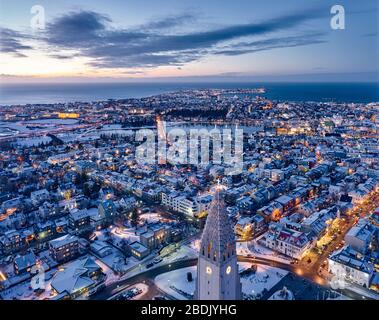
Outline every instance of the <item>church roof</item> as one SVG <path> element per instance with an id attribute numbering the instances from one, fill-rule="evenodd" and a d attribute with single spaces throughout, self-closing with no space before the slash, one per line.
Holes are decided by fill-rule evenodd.
<path id="1" fill-rule="evenodd" d="M 235 235 L 226 210 L 224 201 L 222 191 L 216 190 L 210 209 L 209 208 L 206 224 L 203 233 L 201 243 L 200 254 L 213 263 L 223 264 L 223 262 L 227 262 L 229 257 L 237 255 L 236 254 Z"/>

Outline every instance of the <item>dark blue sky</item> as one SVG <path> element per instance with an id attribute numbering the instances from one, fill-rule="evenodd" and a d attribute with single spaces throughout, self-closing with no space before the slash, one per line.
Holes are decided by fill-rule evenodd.
<path id="1" fill-rule="evenodd" d="M 173 79 L 233 79 L 317 81 L 329 80 L 376 81 L 379 69 L 378 54 L 379 9 L 377 0 L 342 0 L 338 1 L 320 0 L 227 0 L 190 1 L 180 0 L 112 0 L 102 1 L 96 0 L 38 1 L 45 8 L 45 30 L 31 30 L 30 23 L 32 16 L 30 9 L 36 2 L 32 0 L 17 1 L 1 0 L 1 47 L 0 74 L 9 81 L 21 81 L 31 79 L 59 79 L 74 80 L 103 79 L 118 80 L 142 78 L 147 79 L 163 77 Z M 331 7 L 336 4 L 343 5 L 346 13 L 345 30 L 334 30 L 330 27 Z"/>

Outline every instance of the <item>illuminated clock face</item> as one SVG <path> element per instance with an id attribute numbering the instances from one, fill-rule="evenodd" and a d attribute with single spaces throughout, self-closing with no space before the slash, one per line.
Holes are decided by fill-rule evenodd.
<path id="1" fill-rule="evenodd" d="M 226 274 L 230 274 L 231 270 L 231 266 L 228 266 L 226 270 Z"/>
<path id="2" fill-rule="evenodd" d="M 208 274 L 212 274 L 212 270 L 211 267 L 207 266 L 206 269 L 206 273 Z"/>

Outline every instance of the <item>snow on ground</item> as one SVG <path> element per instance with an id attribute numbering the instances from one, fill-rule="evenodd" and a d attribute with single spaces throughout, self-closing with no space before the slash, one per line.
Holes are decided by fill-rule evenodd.
<path id="1" fill-rule="evenodd" d="M 116 245 L 120 244 L 123 240 L 127 240 L 130 243 L 135 241 L 139 241 L 139 237 L 136 233 L 134 228 L 123 228 L 115 227 L 111 229 L 111 232 L 112 238 L 115 242 L 113 243 Z"/>
<path id="2" fill-rule="evenodd" d="M 30 274 L 29 273 L 25 273 L 18 275 L 14 273 L 14 266 L 13 262 L 11 262 L 1 268 L 1 271 L 5 274 L 7 279 L 3 282 L 3 286 L 6 288 L 23 282 L 31 278 Z M 49 254 L 49 250 L 44 250 L 37 254 L 37 256 L 38 260 L 42 262 L 42 266 L 46 272 L 58 265 L 50 256 Z"/>
<path id="3" fill-rule="evenodd" d="M 125 228 L 113 226 L 109 228 L 101 230 L 97 230 L 94 232 L 98 240 L 103 241 L 111 240 L 113 244 L 117 247 L 121 248 L 123 242 L 127 242 L 130 243 L 135 241 L 139 241 L 139 235 L 136 234 L 136 232 L 135 228 Z"/>
<path id="4" fill-rule="evenodd" d="M 107 285 L 109 285 L 120 280 L 120 276 L 113 271 L 115 270 L 112 269 L 106 264 L 98 258 L 94 256 L 95 260 L 96 263 L 101 267 L 104 274 L 106 274 L 106 278 L 105 283 Z"/>
<path id="5" fill-rule="evenodd" d="M 157 276 L 154 281 L 160 290 L 177 299 L 185 300 L 192 299 L 196 284 L 197 266 L 190 267 L 174 270 Z M 287 271 L 273 267 L 258 265 L 256 272 L 252 272 L 244 276 L 241 276 L 242 290 L 245 295 L 254 297 L 262 294 L 265 289 L 269 290 L 277 284 L 282 278 L 288 274 Z M 239 263 L 239 267 L 240 271 L 250 268 L 251 264 L 247 263 Z M 187 272 L 192 272 L 193 282 L 187 282 Z"/>
<path id="6" fill-rule="evenodd" d="M 259 239 L 258 237 L 256 240 L 251 241 L 247 244 L 248 248 L 253 256 L 262 258 L 271 259 L 271 260 L 289 264 L 290 263 L 292 259 L 291 258 L 278 253 L 270 249 L 263 246 L 258 243 Z"/>
<path id="7" fill-rule="evenodd" d="M 3 286 L 6 288 L 18 283 L 20 283 L 28 279 L 29 279 L 30 275 L 27 273 L 16 275 L 14 272 L 14 266 L 13 262 L 11 263 L 6 264 L 8 265 L 3 265 L 3 267 L 1 269 L 2 273 L 6 276 L 6 280 L 3 282 Z"/>
<path id="8" fill-rule="evenodd" d="M 95 234 L 97 239 L 104 242 L 105 241 L 108 239 L 106 238 L 104 230 L 97 230 L 93 232 L 95 233 L 93 234 Z"/>
<path id="9" fill-rule="evenodd" d="M 47 269 L 53 268 L 58 266 L 58 263 L 51 257 L 50 252 L 48 249 L 38 253 L 38 258 L 47 265 Z"/>
<path id="10" fill-rule="evenodd" d="M 51 142 L 52 139 L 50 137 L 46 136 L 41 136 L 39 137 L 27 138 L 23 138 L 17 139 L 16 144 L 20 146 L 27 147 L 38 146 L 39 144 L 46 143 L 44 144 Z"/>
<path id="11" fill-rule="evenodd" d="M 106 268 L 109 272 L 109 273 L 116 272 L 126 272 L 141 262 L 134 257 L 130 257 L 126 258 L 124 254 L 121 251 L 114 247 L 110 247 L 112 248 L 112 253 L 104 257 L 98 257 L 94 255 L 93 255 L 95 259 L 100 261 Z"/>
<path id="12" fill-rule="evenodd" d="M 139 215 L 139 218 L 141 222 L 154 223 L 160 222 L 160 221 L 162 218 L 160 214 L 158 213 L 146 213 Z"/>
<path id="13" fill-rule="evenodd" d="M 37 119 L 39 120 L 34 120 L 14 122 L 6 122 L 0 121 L 0 126 L 2 127 L 9 128 L 13 130 L 17 130 L 20 133 L 46 133 L 50 129 L 55 129 L 58 127 L 63 126 L 66 128 L 74 128 L 77 126 L 78 120 L 72 119 Z M 36 125 L 41 127 L 32 129 L 27 127 L 29 125 Z"/>
<path id="14" fill-rule="evenodd" d="M 89 215 L 93 216 L 97 216 L 99 212 L 98 208 L 96 207 L 92 208 L 87 209 L 87 211 L 89 214 Z"/>
<path id="15" fill-rule="evenodd" d="M 277 284 L 282 278 L 288 274 L 288 271 L 273 267 L 260 265 L 257 265 L 257 270 L 248 274 L 245 276 L 241 276 L 242 290 L 244 294 L 249 295 L 255 297 L 262 294 L 265 289 L 269 290 Z M 239 264 L 240 269 L 248 269 L 252 264 L 244 262 Z"/>
<path id="16" fill-rule="evenodd" d="M 154 281 L 158 288 L 166 293 L 171 296 L 179 300 L 185 300 L 192 299 L 195 290 L 196 282 L 196 274 L 197 266 L 191 266 L 193 267 L 188 267 L 171 271 L 157 276 Z M 188 271 L 192 273 L 193 281 L 188 283 L 187 279 L 187 275 Z"/>
<path id="17" fill-rule="evenodd" d="M 201 239 L 198 238 L 193 240 L 187 245 L 194 250 L 198 253 L 199 253 L 200 249 Z"/>
<path id="18" fill-rule="evenodd" d="M 59 139 L 66 143 L 72 142 L 78 140 L 79 134 L 77 133 L 70 133 L 66 132 L 64 133 L 60 133 L 56 135 Z"/>
<path id="19" fill-rule="evenodd" d="M 252 254 L 250 250 L 247 245 L 247 242 L 237 242 L 236 245 L 236 250 L 238 255 L 241 255 L 246 256 L 250 254 Z"/>
<path id="20" fill-rule="evenodd" d="M 130 277 L 135 275 L 143 271 L 151 270 L 160 266 L 165 265 L 181 260 L 186 260 L 196 258 L 198 257 L 198 253 L 192 249 L 186 246 L 182 246 L 169 254 L 164 256 L 154 255 L 154 252 L 140 261 L 132 257 L 127 259 L 135 259 L 134 266 L 130 267 L 126 274 L 122 278 Z M 158 263 L 154 263 L 154 258 L 162 258 L 162 261 Z M 155 264 L 151 267 L 146 269 L 146 265 L 150 263 L 148 262 L 152 262 Z M 130 264 L 127 265 L 130 266 Z"/>
<path id="21" fill-rule="evenodd" d="M 18 124 L 20 123 L 24 125 L 31 124 L 44 125 L 48 126 L 63 125 L 73 125 L 78 123 L 78 120 L 72 119 L 64 119 L 55 118 L 51 119 L 41 119 L 22 121 L 16 124 Z"/>
<path id="22" fill-rule="evenodd" d="M 190 259 L 194 258 L 198 258 L 198 252 L 190 247 L 184 245 L 179 248 L 174 252 L 163 258 L 163 262 L 162 260 L 161 264 L 163 263 L 174 262 L 180 260 Z"/>
<path id="23" fill-rule="evenodd" d="M 292 292 L 284 288 L 282 289 L 277 291 L 267 300 L 294 300 L 294 296 Z"/>
<path id="24" fill-rule="evenodd" d="M 56 295 L 52 292 L 51 283 L 53 276 L 57 271 L 57 269 L 49 270 L 45 275 L 45 291 L 39 295 L 35 293 L 31 286 L 31 280 L 29 279 L 17 285 L 11 287 L 2 291 L 0 295 L 4 300 L 40 300 L 49 299 Z"/>

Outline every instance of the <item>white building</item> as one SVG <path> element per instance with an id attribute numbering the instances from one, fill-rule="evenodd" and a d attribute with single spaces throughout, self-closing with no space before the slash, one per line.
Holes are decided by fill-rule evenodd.
<path id="1" fill-rule="evenodd" d="M 89 292 L 105 279 L 105 277 L 100 266 L 90 257 L 84 257 L 86 258 L 79 259 L 66 265 L 55 274 L 51 282 L 51 286 L 54 292 L 55 292 L 61 297 L 66 296 L 74 299 L 85 293 Z"/>
<path id="2" fill-rule="evenodd" d="M 264 241 L 264 245 L 269 248 L 288 256 L 297 259 L 301 259 L 305 252 L 311 248 L 313 244 L 313 241 L 309 239 L 305 233 L 286 228 L 285 226 L 278 223 L 271 223 L 269 230 L 262 239 Z"/>
<path id="3" fill-rule="evenodd" d="M 333 253 L 328 259 L 328 271 L 333 274 L 346 280 L 360 285 L 368 288 L 370 286 L 370 282 L 374 273 L 374 269 L 372 264 L 369 261 L 365 260 L 364 256 L 349 246 L 346 246 L 341 249 Z"/>
<path id="4" fill-rule="evenodd" d="M 270 173 L 270 180 L 276 182 L 280 181 L 284 179 L 285 175 L 283 171 L 279 169 L 272 169 Z"/>
<path id="5" fill-rule="evenodd" d="M 359 222 L 348 231 L 344 238 L 347 245 L 350 245 L 353 249 L 358 251 L 363 254 L 367 251 L 371 243 L 374 238 L 375 230 L 376 229 L 368 220 L 364 219 L 360 219 Z"/>
<path id="6" fill-rule="evenodd" d="M 313 232 L 314 235 L 318 237 L 327 229 L 329 223 L 334 220 L 337 216 L 337 210 L 335 209 L 322 209 L 324 210 L 314 212 L 308 217 L 303 220 L 301 224 L 302 230 L 303 231 L 308 233 L 309 232 Z"/>
<path id="7" fill-rule="evenodd" d="M 30 196 L 31 202 L 34 204 L 32 205 L 37 205 L 44 202 L 45 201 L 49 199 L 49 193 L 46 189 L 42 189 L 40 190 L 36 190 L 38 191 L 31 192 Z"/>
<path id="8" fill-rule="evenodd" d="M 203 212 L 208 211 L 212 200 L 212 198 L 210 195 L 202 196 L 191 198 L 184 195 L 179 195 L 174 192 L 169 194 L 165 193 L 162 193 L 162 197 L 161 201 L 162 205 L 169 207 L 172 210 L 177 212 L 182 213 L 190 217 L 193 217 Z"/>
<path id="9" fill-rule="evenodd" d="M 47 160 L 48 163 L 51 164 L 55 165 L 56 164 L 60 164 L 68 161 L 74 158 L 75 157 L 77 153 L 76 152 L 72 152 L 70 153 L 66 153 L 54 155 L 49 157 Z"/>
<path id="10" fill-rule="evenodd" d="M 252 217 L 243 217 L 238 220 L 235 226 L 235 231 L 236 235 L 244 239 L 247 239 L 252 236 L 253 230 L 253 224 Z"/>
<path id="11" fill-rule="evenodd" d="M 131 197 L 123 198 L 120 199 L 119 204 L 123 209 L 127 211 L 131 211 L 135 209 L 137 207 L 137 203 L 136 199 L 132 196 Z"/>

